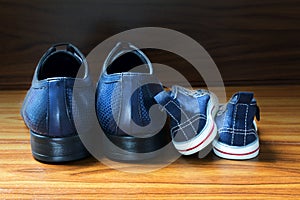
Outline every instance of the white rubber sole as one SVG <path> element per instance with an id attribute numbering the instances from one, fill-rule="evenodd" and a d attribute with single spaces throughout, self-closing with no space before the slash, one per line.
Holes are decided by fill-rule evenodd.
<path id="1" fill-rule="evenodd" d="M 218 110 L 218 100 L 216 96 L 212 93 L 210 93 L 210 99 L 208 103 L 207 110 L 207 121 L 205 126 L 203 130 L 194 138 L 190 140 L 183 142 L 177 142 L 173 140 L 173 143 L 175 147 L 179 152 L 180 153 L 184 155 L 190 155 L 198 152 L 204 149 L 213 142 L 217 135 L 217 127 L 215 123 L 214 119 Z"/>
<path id="2" fill-rule="evenodd" d="M 257 139 L 256 141 L 246 146 L 241 147 L 237 146 L 233 146 L 227 145 L 218 141 L 215 141 L 213 150 L 216 155 L 222 158 L 234 160 L 245 160 L 255 158 L 259 153 L 259 140 Z"/>

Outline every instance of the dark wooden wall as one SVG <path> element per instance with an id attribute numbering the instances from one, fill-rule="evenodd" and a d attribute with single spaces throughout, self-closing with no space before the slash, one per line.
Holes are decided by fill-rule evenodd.
<path id="1" fill-rule="evenodd" d="M 200 43 L 210 54 L 218 66 L 226 85 L 255 84 L 300 84 L 300 0 L 212 0 L 208 1 L 194 0 L 68 0 L 0 0 L 0 39 L 1 43 L 0 54 L 0 89 L 24 89 L 29 87 L 35 65 L 42 54 L 51 44 L 64 41 L 68 41 L 75 44 L 86 54 L 102 41 L 115 34 L 133 28 L 150 26 L 170 28 L 188 35 Z M 170 64 L 177 63 L 176 59 L 169 59 Z M 152 57 L 162 55 L 155 53 L 150 53 Z"/>

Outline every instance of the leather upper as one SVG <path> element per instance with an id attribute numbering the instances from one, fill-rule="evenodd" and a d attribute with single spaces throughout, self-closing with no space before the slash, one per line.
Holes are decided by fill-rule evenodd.
<path id="1" fill-rule="evenodd" d="M 99 79 L 96 91 L 96 109 L 98 120 L 103 130 L 107 134 L 121 136 L 125 136 L 148 137 L 160 131 L 164 123 L 160 127 L 156 124 L 161 122 L 156 122 L 150 115 L 150 108 L 156 103 L 153 97 L 158 93 L 163 90 L 161 83 L 154 77 L 151 63 L 144 53 L 132 45 L 127 43 L 125 47 L 120 42 L 111 52 L 104 63 L 103 67 L 103 71 Z M 155 117 L 162 114 L 157 107 Z"/>
<path id="2" fill-rule="evenodd" d="M 21 114 L 26 124 L 30 130 L 38 134 L 46 135 L 52 137 L 65 137 L 77 134 L 76 128 L 74 124 L 74 114 L 73 89 L 74 87 L 78 88 L 82 91 L 89 90 L 92 86 L 92 82 L 89 77 L 87 64 L 84 57 L 76 47 L 70 44 L 59 44 L 52 47 L 43 55 L 38 64 L 33 77 L 32 84 L 26 96 L 21 110 Z"/>

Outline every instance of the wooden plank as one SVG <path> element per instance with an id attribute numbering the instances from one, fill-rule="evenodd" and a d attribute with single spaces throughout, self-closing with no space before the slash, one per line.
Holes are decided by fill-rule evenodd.
<path id="1" fill-rule="evenodd" d="M 93 158 L 89 158 L 79 161 L 58 165 L 44 164 L 33 159 L 31 155 L 29 136 L 28 130 L 21 119 L 19 112 L 26 91 L 0 91 L 0 199 L 7 199 L 147 199 L 287 199 L 300 199 L 300 99 L 299 86 L 264 86 L 242 87 L 226 87 L 228 98 L 236 91 L 253 90 L 261 108 L 261 120 L 258 124 L 261 146 L 261 152 L 257 158 L 246 161 L 235 161 L 220 159 L 211 152 L 205 159 L 198 159 L 196 155 L 182 157 L 170 165 L 159 170 L 147 173 L 129 173 L 121 171 L 129 165 L 119 164 L 118 170 L 112 169 Z M 148 167 L 144 165 L 135 165 L 135 167 Z"/>

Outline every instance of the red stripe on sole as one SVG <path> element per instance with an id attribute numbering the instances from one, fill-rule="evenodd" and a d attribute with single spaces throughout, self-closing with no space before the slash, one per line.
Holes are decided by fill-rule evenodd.
<path id="1" fill-rule="evenodd" d="M 215 128 L 215 124 L 213 122 L 213 126 L 210 132 L 206 137 L 205 139 L 195 146 L 184 150 L 179 150 L 177 151 L 184 152 L 189 151 L 194 149 L 198 147 L 202 144 L 210 137 L 213 132 Z"/>
<path id="2" fill-rule="evenodd" d="M 215 147 L 214 148 L 214 149 L 221 153 L 229 155 L 238 156 L 244 156 L 252 154 L 259 150 L 259 147 L 253 151 L 245 153 L 237 154 L 239 153 L 233 153 L 225 152 Z"/>

